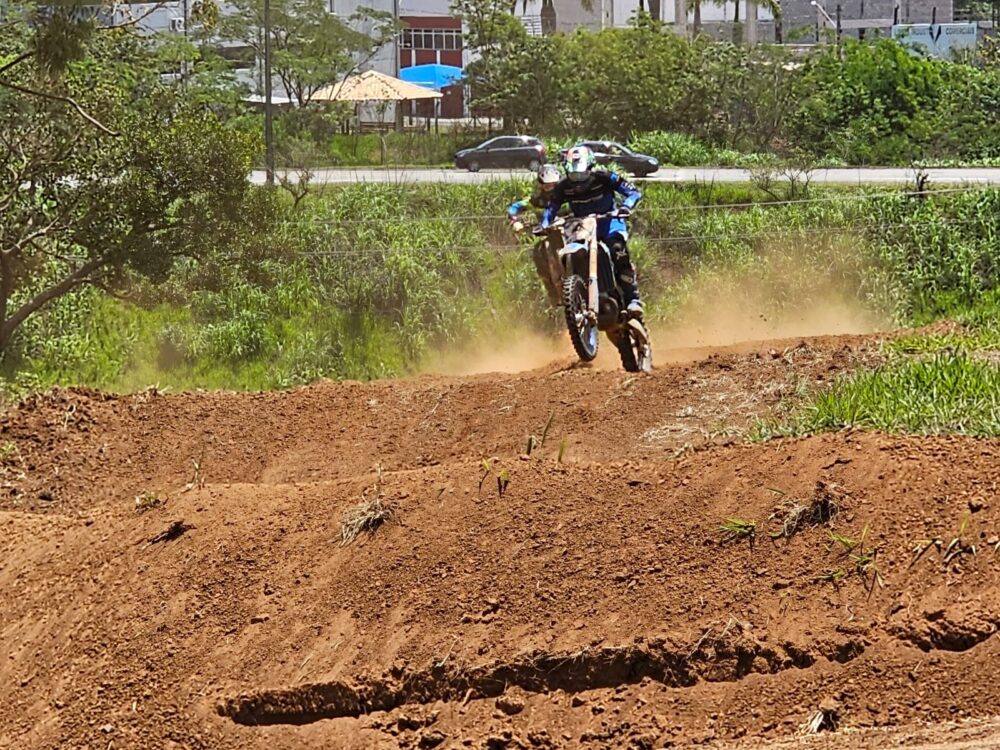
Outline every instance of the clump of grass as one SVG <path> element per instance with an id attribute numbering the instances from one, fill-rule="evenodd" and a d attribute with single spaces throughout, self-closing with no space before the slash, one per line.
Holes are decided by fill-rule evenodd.
<path id="1" fill-rule="evenodd" d="M 364 532 L 373 533 L 380 527 L 395 517 L 397 509 L 394 503 L 386 501 L 383 490 L 383 472 L 380 464 L 376 468 L 376 481 L 372 488 L 364 492 L 362 502 L 344 512 L 341 519 L 341 546 L 346 546 L 355 541 L 360 534 Z M 368 499 L 367 494 L 373 494 L 374 498 Z"/>
<path id="2" fill-rule="evenodd" d="M 719 528 L 722 543 L 741 540 L 747 540 L 752 550 L 756 537 L 757 524 L 756 521 L 749 521 L 738 518 L 728 518 Z"/>
<path id="3" fill-rule="evenodd" d="M 784 538 L 789 539 L 806 526 L 819 526 L 831 523 L 839 512 L 843 493 L 837 485 L 818 480 L 812 499 L 807 503 L 792 499 L 786 500 L 778 510 L 770 516 L 769 520 L 778 520 L 781 525 L 781 531 L 771 533 L 772 538 Z"/>
<path id="4" fill-rule="evenodd" d="M 381 496 L 371 500 L 365 501 L 345 511 L 341 520 L 341 545 L 346 546 L 354 542 L 359 535 L 364 532 L 373 533 L 380 527 L 394 518 L 396 514 L 396 508 L 392 503 L 386 502 Z"/>
<path id="5" fill-rule="evenodd" d="M 142 513 L 164 505 L 165 499 L 156 493 L 148 491 L 144 491 L 139 495 L 135 497 L 134 503 L 136 513 Z"/>

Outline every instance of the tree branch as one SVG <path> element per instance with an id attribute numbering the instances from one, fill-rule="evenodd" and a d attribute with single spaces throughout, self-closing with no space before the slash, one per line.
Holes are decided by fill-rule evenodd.
<path id="1" fill-rule="evenodd" d="M 116 137 L 120 135 L 118 132 L 112 130 L 101 123 L 85 111 L 82 106 L 71 97 L 30 89 L 8 82 L 0 80 L 0 86 L 1 86 L 29 95 L 62 102 L 71 105 L 81 116 L 95 127 L 107 134 Z"/>
<path id="2" fill-rule="evenodd" d="M 106 31 L 126 28 L 137 24 L 157 11 L 165 7 L 166 2 L 156 2 L 150 9 L 138 16 L 134 16 L 129 20 L 122 23 L 99 27 L 98 31 Z"/>
<path id="3" fill-rule="evenodd" d="M 84 264 L 61 281 L 37 294 L 18 308 L 8 319 L 4 320 L 0 326 L 0 350 L 4 350 L 15 330 L 32 314 L 40 309 L 52 300 L 89 281 L 89 274 L 107 263 L 106 258 L 102 256 L 93 259 Z"/>
<path id="4" fill-rule="evenodd" d="M 4 65 L 0 67 L 0 74 L 4 73 L 10 69 L 30 58 L 36 53 L 32 50 L 23 53 Z"/>

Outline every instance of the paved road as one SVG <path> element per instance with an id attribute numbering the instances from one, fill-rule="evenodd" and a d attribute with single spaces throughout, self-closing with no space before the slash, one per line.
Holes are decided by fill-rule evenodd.
<path id="1" fill-rule="evenodd" d="M 529 175 L 527 171 L 494 170 L 475 173 L 453 169 L 429 168 L 391 168 L 385 169 L 350 168 L 346 169 L 319 169 L 314 172 L 313 184 L 337 184 L 361 182 L 397 183 L 434 182 L 461 184 L 479 184 L 496 180 L 523 179 Z M 915 170 L 902 168 L 839 168 L 814 170 L 811 174 L 812 184 L 856 185 L 861 184 L 911 184 L 915 182 Z M 693 168 L 665 168 L 642 181 L 655 182 L 708 182 L 727 183 L 748 181 L 751 173 L 745 169 L 697 167 Z M 927 170 L 931 185 L 954 184 L 1000 184 L 1000 168 L 933 168 Z M 264 171 L 254 171 L 251 176 L 252 183 L 260 184 L 264 183 Z"/>

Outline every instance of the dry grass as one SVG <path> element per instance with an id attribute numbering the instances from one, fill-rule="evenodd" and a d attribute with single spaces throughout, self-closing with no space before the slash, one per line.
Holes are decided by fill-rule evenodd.
<path id="1" fill-rule="evenodd" d="M 772 538 L 790 538 L 807 526 L 830 525 L 841 509 L 844 493 L 837 485 L 818 481 L 812 499 L 807 503 L 792 499 L 786 500 L 778 510 L 770 516 L 769 520 L 781 523 L 781 531 L 771 533 Z"/>
<path id="2" fill-rule="evenodd" d="M 370 534 L 393 519 L 398 511 L 395 503 L 386 500 L 383 488 L 383 471 L 380 463 L 376 468 L 376 481 L 372 487 L 364 491 L 362 502 L 344 512 L 341 519 L 341 546 L 347 546 L 356 540 L 359 535 L 365 532 Z M 375 496 L 369 499 L 369 495 Z"/>
<path id="3" fill-rule="evenodd" d="M 341 521 L 341 546 L 347 546 L 356 540 L 358 536 L 364 532 L 373 533 L 380 527 L 394 518 L 397 512 L 394 504 L 385 501 L 381 495 L 373 499 L 364 501 L 344 512 Z"/>

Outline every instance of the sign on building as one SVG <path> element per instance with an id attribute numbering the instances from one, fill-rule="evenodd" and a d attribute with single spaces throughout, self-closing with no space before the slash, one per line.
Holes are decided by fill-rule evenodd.
<path id="1" fill-rule="evenodd" d="M 977 23 L 943 23 L 941 24 L 899 24 L 891 26 L 891 37 L 902 43 L 921 49 L 930 55 L 945 59 L 951 59 L 970 54 L 975 50 L 977 42 Z"/>

